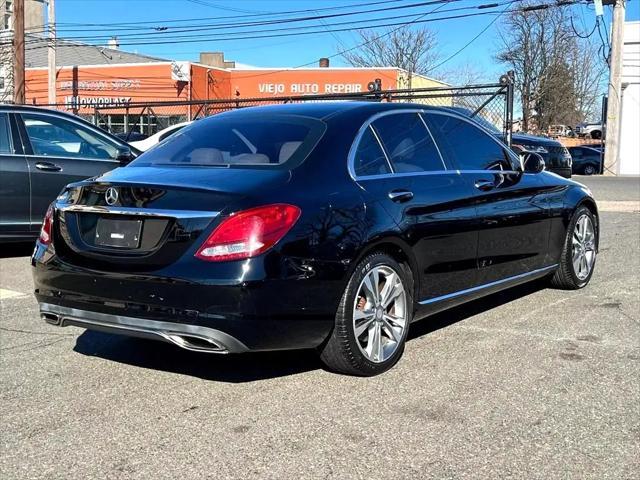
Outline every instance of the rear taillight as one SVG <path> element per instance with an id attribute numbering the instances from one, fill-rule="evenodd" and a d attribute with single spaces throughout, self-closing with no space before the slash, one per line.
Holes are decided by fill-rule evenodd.
<path id="1" fill-rule="evenodd" d="M 49 206 L 44 218 L 41 229 L 39 237 L 39 242 L 44 245 L 48 245 L 51 243 L 53 222 L 53 207 Z"/>
<path id="2" fill-rule="evenodd" d="M 300 217 L 301 211 L 298 207 L 286 204 L 274 204 L 246 210 L 233 214 L 216 227 L 195 255 L 198 258 L 208 261 L 225 261 L 249 258 L 265 252 L 283 238 Z"/>

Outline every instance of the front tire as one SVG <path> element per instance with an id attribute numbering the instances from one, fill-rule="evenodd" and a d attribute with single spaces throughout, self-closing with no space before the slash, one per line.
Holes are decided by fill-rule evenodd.
<path id="1" fill-rule="evenodd" d="M 368 255 L 356 267 L 343 294 L 335 319 L 335 326 L 331 335 L 321 350 L 320 358 L 329 369 L 346 374 L 362 376 L 372 376 L 382 373 L 392 367 L 402 355 L 413 311 L 413 282 L 410 270 L 406 265 L 402 265 L 386 254 L 378 252 Z"/>
<path id="2" fill-rule="evenodd" d="M 597 217 L 587 208 L 583 206 L 576 210 L 569 224 L 559 265 L 551 280 L 551 284 L 556 288 L 570 290 L 583 288 L 588 284 L 593 274 L 596 260 L 598 238 Z"/>
<path id="3" fill-rule="evenodd" d="M 584 175 L 594 175 L 596 172 L 596 167 L 592 165 L 586 165 L 583 171 Z"/>

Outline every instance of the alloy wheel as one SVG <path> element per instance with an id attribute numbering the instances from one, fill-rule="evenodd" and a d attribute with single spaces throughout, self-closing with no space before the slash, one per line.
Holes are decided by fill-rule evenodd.
<path id="1" fill-rule="evenodd" d="M 572 238 L 572 260 L 574 272 L 578 279 L 582 281 L 588 278 L 594 265 L 596 255 L 595 246 L 595 231 L 593 223 L 589 215 L 583 214 L 576 222 Z"/>
<path id="2" fill-rule="evenodd" d="M 383 265 L 372 268 L 361 282 L 353 305 L 353 325 L 356 341 L 361 351 L 368 360 L 375 363 L 382 363 L 391 357 L 402 343 L 407 325 L 407 295 L 400 275 L 390 267 Z"/>
<path id="3" fill-rule="evenodd" d="M 596 173 L 596 170 L 594 166 L 590 165 L 589 165 L 585 167 L 584 172 L 585 175 L 592 175 Z"/>

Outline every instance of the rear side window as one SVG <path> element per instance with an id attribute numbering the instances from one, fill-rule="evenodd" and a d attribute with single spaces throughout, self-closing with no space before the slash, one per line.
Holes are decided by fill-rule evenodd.
<path id="1" fill-rule="evenodd" d="M 395 172 L 399 173 L 433 171 L 444 170 L 445 168 L 437 148 L 423 122 L 417 113 L 403 113 L 386 115 L 376 120 L 372 124 L 378 135 L 387 153 Z"/>
<path id="2" fill-rule="evenodd" d="M 12 151 L 10 139 L 8 116 L 4 113 L 0 113 L 0 153 L 8 154 L 13 152 Z"/>
<path id="3" fill-rule="evenodd" d="M 115 160 L 117 153 L 116 146 L 108 142 L 89 129 L 75 122 L 52 115 L 22 113 L 22 117 L 34 154 L 42 156 L 56 156 L 73 158 Z"/>
<path id="4" fill-rule="evenodd" d="M 389 166 L 384 153 L 370 126 L 364 132 L 361 138 L 355 153 L 354 162 L 354 172 L 356 176 L 365 176 L 385 174 L 391 173 Z"/>
<path id="5" fill-rule="evenodd" d="M 507 153 L 495 139 L 490 135 L 471 123 L 452 116 L 439 114 L 427 113 L 425 118 L 441 149 L 461 170 L 512 170 L 512 166 Z"/>
<path id="6" fill-rule="evenodd" d="M 325 124 L 319 120 L 291 115 L 274 115 L 260 114 L 228 115 L 223 114 L 198 121 L 167 137 L 164 142 L 147 151 L 129 165 L 134 166 L 164 165 L 169 166 L 255 167 L 264 167 L 271 168 L 304 160 L 315 146 L 325 130 Z"/>

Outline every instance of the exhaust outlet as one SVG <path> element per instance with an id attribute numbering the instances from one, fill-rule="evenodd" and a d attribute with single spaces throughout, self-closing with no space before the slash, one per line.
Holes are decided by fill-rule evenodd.
<path id="1" fill-rule="evenodd" d="M 53 313 L 45 312 L 41 312 L 41 319 L 50 324 L 55 325 L 60 325 L 61 319 L 62 318 L 58 315 Z"/>
<path id="2" fill-rule="evenodd" d="M 210 339 L 202 336 L 185 334 L 169 333 L 164 333 L 163 336 L 179 347 L 189 350 L 202 352 L 221 353 L 226 353 L 227 349 Z"/>

